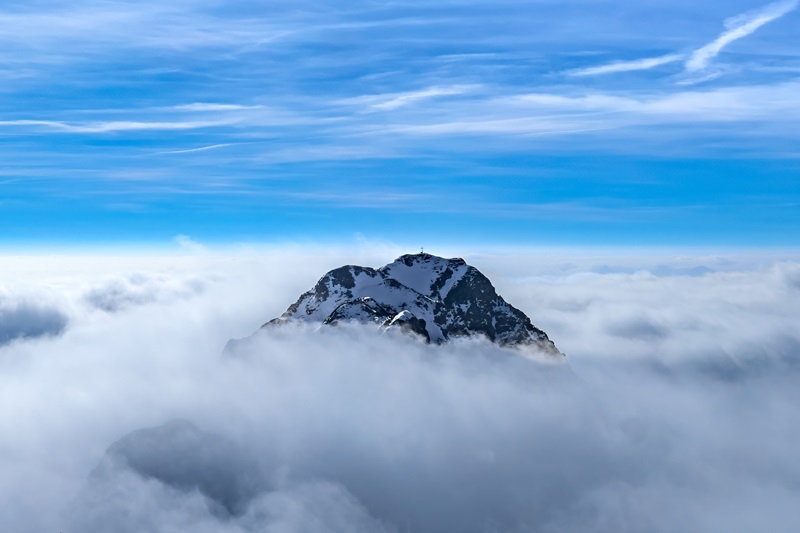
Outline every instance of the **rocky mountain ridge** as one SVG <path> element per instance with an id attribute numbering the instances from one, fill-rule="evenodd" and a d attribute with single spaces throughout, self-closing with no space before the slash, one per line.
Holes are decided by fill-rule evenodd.
<path id="1" fill-rule="evenodd" d="M 352 265 L 347 265 L 333 270 L 324 275 L 313 288 L 306 292 L 279 317 L 269 321 L 261 327 L 268 328 L 299 321 L 331 325 L 356 322 L 386 328 L 398 328 L 418 334 L 429 342 L 439 344 L 461 337 L 482 336 L 503 347 L 529 347 L 548 354 L 563 356 L 544 332 L 535 326 L 524 313 L 506 302 L 497 292 L 487 277 L 461 259 L 446 259 L 425 253 L 404 255 L 387 265 L 377 269 Z"/>

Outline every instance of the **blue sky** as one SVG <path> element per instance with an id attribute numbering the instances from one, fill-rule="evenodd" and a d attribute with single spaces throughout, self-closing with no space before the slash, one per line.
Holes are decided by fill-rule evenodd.
<path id="1" fill-rule="evenodd" d="M 357 235 L 403 242 L 611 245 L 703 245 L 795 247 L 800 243 L 800 90 L 799 1 L 535 1 L 326 1 L 259 2 L 33 1 L 0 6 L 0 244 L 9 246 L 84 243 L 169 243 L 179 234 L 206 243 L 349 240 Z"/>

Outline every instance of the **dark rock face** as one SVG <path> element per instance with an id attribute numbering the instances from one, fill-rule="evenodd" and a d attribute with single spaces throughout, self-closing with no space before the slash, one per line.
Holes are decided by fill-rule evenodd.
<path id="1" fill-rule="evenodd" d="M 418 318 L 408 311 L 403 311 L 397 315 L 386 320 L 383 324 L 383 328 L 386 330 L 397 328 L 404 332 L 418 335 L 425 339 L 426 342 L 430 343 L 430 337 L 427 330 L 426 320 Z"/>
<path id="2" fill-rule="evenodd" d="M 461 259 L 446 259 L 422 253 L 402 256 L 392 263 L 378 269 L 355 266 L 343 266 L 324 275 L 313 288 L 305 293 L 280 316 L 263 325 L 267 327 L 297 321 L 316 322 L 331 325 L 348 322 L 379 324 L 386 328 L 395 327 L 419 334 L 429 342 L 442 343 L 459 337 L 482 336 L 499 345 L 509 347 L 527 346 L 555 356 L 563 356 L 544 332 L 536 327 L 524 313 L 506 302 L 496 291 L 487 277 Z"/>
<path id="3" fill-rule="evenodd" d="M 437 310 L 437 321 L 448 324 L 449 337 L 481 334 L 501 345 L 515 344 L 528 341 L 549 340 L 543 331 L 535 327 L 524 313 L 507 303 L 496 292 L 490 281 L 477 269 L 469 267 L 460 283 L 452 289 Z"/>
<path id="4" fill-rule="evenodd" d="M 373 322 L 379 324 L 384 323 L 386 319 L 392 317 L 391 311 L 377 303 L 375 300 L 369 297 L 362 297 L 341 305 L 334 310 L 323 323 L 326 325 L 336 325 L 337 323 L 353 321 L 363 323 Z"/>

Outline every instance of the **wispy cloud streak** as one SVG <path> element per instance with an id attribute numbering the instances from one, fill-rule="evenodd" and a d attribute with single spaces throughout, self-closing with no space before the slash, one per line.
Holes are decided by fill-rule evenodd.
<path id="1" fill-rule="evenodd" d="M 727 30 L 712 42 L 698 49 L 690 56 L 685 65 L 687 72 L 694 73 L 706 69 L 714 58 L 727 46 L 733 42 L 751 34 L 766 24 L 784 16 L 793 11 L 800 5 L 800 0 L 790 0 L 772 3 L 755 12 L 747 13 L 728 19 L 725 23 Z"/>
<path id="2" fill-rule="evenodd" d="M 657 57 L 639 59 L 637 60 L 616 62 L 604 65 L 573 70 L 568 72 L 569 75 L 581 77 L 584 76 L 592 76 L 615 73 L 645 70 L 676 62 L 682 60 L 685 56 L 681 54 L 669 54 Z"/>
<path id="3" fill-rule="evenodd" d="M 264 106 L 256 105 L 222 104 L 214 103 L 198 102 L 189 104 L 175 106 L 173 109 L 180 111 L 214 112 L 215 111 L 230 111 L 247 110 L 262 109 Z"/>
<path id="4" fill-rule="evenodd" d="M 224 143 L 212 145 L 189 149 L 167 151 L 157 152 L 156 155 L 175 154 L 180 154 L 189 153 L 200 152 L 218 149 L 231 146 L 234 144 L 232 143 Z"/>
<path id="5" fill-rule="evenodd" d="M 0 127 L 6 126 L 11 127 L 42 127 L 66 133 L 103 133 L 152 130 L 173 131 L 197 129 L 229 125 L 236 121 L 231 120 L 221 121 L 192 121 L 158 122 L 122 121 L 95 122 L 75 124 L 65 122 L 46 120 L 9 120 L 0 122 Z"/>
<path id="6" fill-rule="evenodd" d="M 430 87 L 422 90 L 382 95 L 368 95 L 347 99 L 339 102 L 345 104 L 366 105 L 368 110 L 373 111 L 391 111 L 421 101 L 442 96 L 447 96 L 460 95 L 474 90 L 476 86 L 462 85 L 457 86 L 439 87 Z"/>
<path id="7" fill-rule="evenodd" d="M 609 74 L 653 69 L 667 64 L 683 61 L 685 73 L 697 76 L 689 80 L 684 80 L 679 84 L 692 84 L 718 78 L 723 72 L 707 72 L 712 62 L 728 45 L 753 33 L 763 26 L 792 12 L 800 5 L 800 0 L 783 0 L 768 5 L 758 10 L 731 17 L 725 21 L 726 30 L 714 40 L 690 53 L 677 53 L 628 61 L 619 61 L 607 64 L 567 71 L 567 75 L 575 77 L 595 76 Z"/>

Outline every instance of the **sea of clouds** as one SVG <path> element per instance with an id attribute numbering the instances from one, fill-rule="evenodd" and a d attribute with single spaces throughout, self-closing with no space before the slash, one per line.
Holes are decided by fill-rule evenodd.
<path id="1" fill-rule="evenodd" d="M 222 356 L 227 339 L 246 336 L 280 313 L 329 269 L 351 262 L 376 267 L 395 259 L 394 249 L 354 253 L 288 249 L 217 257 L 2 257 L 0 298 L 0 521 L 5 532 L 100 532 L 582 532 L 787 532 L 800 530 L 800 326 L 800 261 L 791 256 L 679 255 L 601 257 L 576 254 L 466 255 L 468 261 L 482 270 L 509 302 L 526 312 L 567 355 L 567 365 L 541 364 L 477 339 L 436 347 L 403 335 L 382 335 L 366 328 L 287 328 L 262 336 L 242 354 Z"/>

